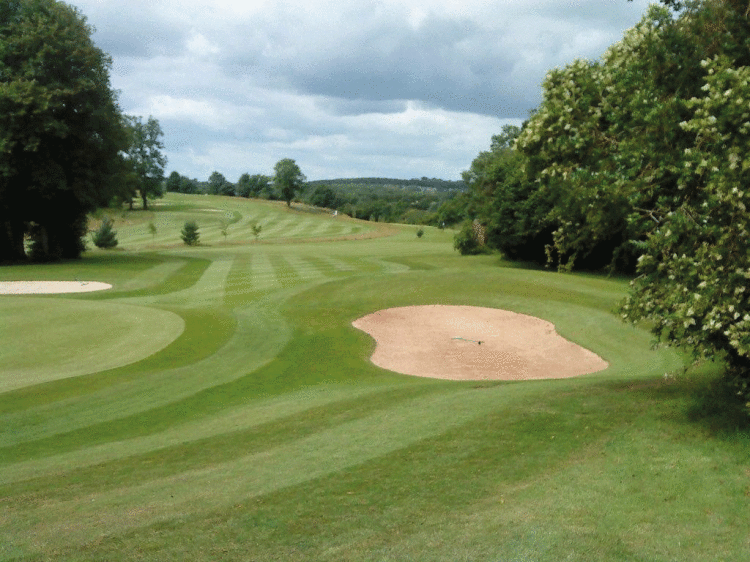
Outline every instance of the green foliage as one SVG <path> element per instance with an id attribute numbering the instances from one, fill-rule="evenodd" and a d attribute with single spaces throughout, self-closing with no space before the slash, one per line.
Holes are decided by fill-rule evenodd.
<path id="1" fill-rule="evenodd" d="M 750 48 L 750 15 L 746 1 L 685 2 L 679 12 L 652 5 L 647 15 L 597 62 L 580 60 L 549 72 L 544 83 L 544 101 L 519 136 L 516 146 L 524 159 L 524 171 L 535 187 L 535 196 L 550 209 L 544 219 L 553 230 L 548 254 L 563 269 L 609 264 L 621 270 L 637 269 L 632 293 L 622 306 L 622 316 L 629 321 L 648 320 L 662 343 L 690 348 L 696 357 L 722 358 L 750 409 L 750 305 L 746 282 L 750 275 L 750 244 L 747 187 L 750 183 Z M 516 213 L 523 205 L 515 201 L 509 210 Z M 502 211 L 501 201 L 493 207 Z"/>
<path id="2" fill-rule="evenodd" d="M 148 227 L 149 232 L 151 235 L 154 239 L 157 233 L 157 229 L 156 225 L 152 222 L 149 222 Z"/>
<path id="3" fill-rule="evenodd" d="M 439 225 L 438 214 L 441 205 L 454 199 L 466 187 L 463 182 L 430 179 L 416 180 L 405 180 L 381 178 L 352 178 L 310 182 L 306 185 L 310 187 L 302 199 L 309 204 L 333 209 L 358 219 L 395 223 L 422 224 Z"/>
<path id="4" fill-rule="evenodd" d="M 97 247 L 104 249 L 110 249 L 116 247 L 118 243 L 116 235 L 116 231 L 113 230 L 113 220 L 107 217 L 103 219 L 103 220 L 100 226 L 92 236 L 92 240 Z"/>
<path id="5" fill-rule="evenodd" d="M 523 170 L 527 160 L 513 147 L 520 132 L 518 127 L 507 125 L 499 135 L 493 136 L 490 151 L 480 153 L 463 176 L 469 190 L 464 202 L 463 214 L 477 219 L 485 228 L 487 245 L 502 252 L 509 259 L 543 263 L 547 260 L 545 248 L 552 242 L 549 214 L 553 206 L 546 192 L 542 191 L 537 183 L 529 181 Z"/>
<path id="6" fill-rule="evenodd" d="M 422 237 L 424 234 L 424 229 L 422 228 L 418 228 L 416 232 L 417 239 L 418 238 L 422 238 Z"/>
<path id="7" fill-rule="evenodd" d="M 285 201 L 289 207 L 294 196 L 303 189 L 306 178 L 302 173 L 299 167 L 293 159 L 285 158 L 276 163 L 274 167 L 274 183 L 281 195 L 281 199 Z"/>
<path id="8" fill-rule="evenodd" d="M 177 171 L 173 171 L 166 180 L 165 185 L 165 190 L 168 192 L 181 192 L 181 183 L 182 177 Z"/>
<path id="9" fill-rule="evenodd" d="M 215 170 L 210 176 L 208 182 L 208 193 L 215 195 L 222 195 L 231 196 L 235 195 L 235 186 L 225 178 L 222 174 Z"/>
<path id="10" fill-rule="evenodd" d="M 82 14 L 67 4 L 50 0 L 4 2 L 0 24 L 0 196 L 0 261 L 25 258 L 24 237 L 27 233 L 34 238 L 33 250 L 36 259 L 77 258 L 85 246 L 81 239 L 85 232 L 86 214 L 100 206 L 106 206 L 118 192 L 126 168 L 120 153 L 127 148 L 128 141 L 122 117 L 109 81 L 110 58 L 92 43 L 92 31 Z"/>
<path id="11" fill-rule="evenodd" d="M 199 244 L 199 227 L 195 221 L 186 221 L 181 232 L 181 237 L 184 243 L 189 246 L 193 246 Z"/>
<path id="12" fill-rule="evenodd" d="M 485 253 L 488 251 L 485 245 L 481 243 L 477 235 L 475 224 L 471 221 L 465 221 L 462 226 L 459 232 L 454 235 L 454 249 L 458 251 L 461 255 L 475 255 Z"/>
<path id="13" fill-rule="evenodd" d="M 159 138 L 164 135 L 159 123 L 155 118 L 150 116 L 145 124 L 139 117 L 130 116 L 128 122 L 131 138 L 131 143 L 127 153 L 127 159 L 132 168 L 134 179 L 132 184 L 139 192 L 144 210 L 148 209 L 147 198 L 159 198 L 163 196 L 164 169 L 166 165 L 167 159 L 161 152 L 165 147 Z M 173 185 L 175 180 L 172 174 L 170 178 Z"/>
<path id="14" fill-rule="evenodd" d="M 252 198 L 263 198 L 270 199 L 272 190 L 270 177 L 264 175 L 258 174 L 251 176 L 245 172 L 239 179 L 237 185 L 236 194 L 241 197 Z"/>
<path id="15" fill-rule="evenodd" d="M 257 223 L 252 223 L 251 228 L 253 235 L 256 240 L 256 242 L 261 233 L 262 229 L 262 225 Z"/>
<path id="16" fill-rule="evenodd" d="M 750 184 L 750 116 L 750 66 L 737 67 L 728 57 L 717 56 L 702 63 L 706 73 L 702 96 L 688 101 L 686 105 L 692 115 L 679 126 L 692 140 L 692 146 L 685 149 L 678 181 L 681 199 L 677 204 L 667 202 L 657 205 L 649 212 L 659 223 L 648 237 L 638 265 L 638 276 L 633 285 L 633 293 L 622 307 L 623 317 L 632 320 L 648 319 L 654 322 L 654 332 L 666 343 L 689 345 L 697 357 L 714 357 L 718 354 L 727 359 L 733 376 L 738 378 L 739 391 L 746 396 L 750 407 L 750 390 L 746 387 L 750 377 L 750 295 L 747 291 L 750 269 L 749 194 L 746 187 Z"/>

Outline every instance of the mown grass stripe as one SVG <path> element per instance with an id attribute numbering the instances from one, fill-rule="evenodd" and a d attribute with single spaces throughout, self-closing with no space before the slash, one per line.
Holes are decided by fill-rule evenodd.
<path id="1" fill-rule="evenodd" d="M 418 399 L 437 392 L 445 392 L 439 386 L 422 384 L 385 389 L 350 399 L 343 399 L 245 429 L 218 434 L 95 465 L 82 469 L 0 486 L 0 496 L 10 504 L 21 506 L 39 501 L 70 499 L 77 495 L 101 492 L 113 486 L 134 486 L 153 479 L 161 478 L 187 471 L 200 469 L 216 463 L 228 462 L 250 454 L 255 454 L 374 414 L 379 411 L 396 407 L 403 402 Z M 53 487 L 58 492 L 52 495 L 46 493 L 43 498 L 34 495 L 34 489 Z"/>
<path id="2" fill-rule="evenodd" d="M 172 311 L 181 316 L 185 323 L 185 328 L 179 337 L 165 348 L 149 357 L 128 365 L 106 371 L 34 385 L 0 394 L 0 415 L 19 412 L 75 397 L 79 397 L 96 392 L 108 387 L 145 376 L 152 376 L 155 371 L 173 369 L 200 361 L 215 354 L 228 340 L 236 328 L 236 322 L 233 317 L 216 310 L 183 310 L 173 309 Z"/>
<path id="3" fill-rule="evenodd" d="M 252 255 L 250 274 L 253 289 L 257 291 L 263 291 L 279 287 L 280 286 L 276 278 L 274 268 L 268 253 L 260 249 Z"/>
<path id="4" fill-rule="evenodd" d="M 285 289 L 293 286 L 299 282 L 300 278 L 299 274 L 284 256 L 277 254 L 270 254 L 269 257 L 270 262 L 273 268 L 278 285 Z"/>

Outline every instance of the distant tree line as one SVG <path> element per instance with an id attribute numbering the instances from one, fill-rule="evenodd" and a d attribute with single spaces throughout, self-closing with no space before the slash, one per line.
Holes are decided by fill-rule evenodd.
<path id="1" fill-rule="evenodd" d="M 386 222 L 401 222 L 415 224 L 439 224 L 437 212 L 443 203 L 449 200 L 457 193 L 465 189 L 465 182 L 424 178 L 409 180 L 385 178 L 353 178 L 304 182 L 298 176 L 293 198 L 304 204 L 336 211 L 363 220 Z M 174 170 L 166 180 L 166 191 L 181 193 L 200 193 L 292 202 L 282 190 L 282 178 L 277 172 L 272 176 L 243 173 L 235 184 L 229 181 L 218 171 L 213 172 L 206 182 L 187 178 Z M 300 171 L 292 169 L 294 175 Z M 291 164 L 296 165 L 292 159 Z"/>

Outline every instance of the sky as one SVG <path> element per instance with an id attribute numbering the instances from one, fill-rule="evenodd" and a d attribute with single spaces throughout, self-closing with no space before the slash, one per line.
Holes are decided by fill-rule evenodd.
<path id="1" fill-rule="evenodd" d="M 309 180 L 356 177 L 433 178 L 456 180 L 505 124 L 520 125 L 541 101 L 543 78 L 549 69 L 570 63 L 577 58 L 597 59 L 646 13 L 647 0 L 217 0 L 70 0 L 95 28 L 94 42 L 112 57 L 111 80 L 124 114 L 157 118 L 163 130 L 167 170 L 204 181 L 215 170 L 234 183 L 242 173 L 272 175 L 274 163 L 284 158 L 293 158 Z"/>

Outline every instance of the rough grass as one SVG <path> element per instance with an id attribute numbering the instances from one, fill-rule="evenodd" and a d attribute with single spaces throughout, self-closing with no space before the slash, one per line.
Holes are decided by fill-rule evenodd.
<path id="1" fill-rule="evenodd" d="M 20 380 L 3 361 L 0 380 L 16 380 L 0 394 L 0 560 L 292 560 L 747 560 L 750 556 L 747 522 L 750 498 L 749 440 L 745 419 L 731 413 L 718 378 L 722 365 L 706 364 L 683 375 L 684 357 L 671 350 L 653 350 L 649 333 L 620 323 L 612 310 L 626 290 L 626 281 L 506 267 L 496 256 L 458 257 L 452 250 L 452 233 L 429 228 L 417 239 L 414 227 L 378 227 L 251 201 L 169 195 L 150 213 L 125 214 L 117 233 L 124 251 L 91 251 L 81 261 L 45 266 L 8 267 L 0 270 L 0 279 L 90 279 L 113 283 L 112 291 L 49 297 L 0 297 L 0 316 L 14 323 L 13 338 L 0 338 L 0 356 L 19 358 L 41 378 Z M 611 365 L 603 372 L 574 379 L 512 383 L 440 381 L 403 376 L 376 368 L 367 361 L 374 342 L 350 325 L 354 318 L 381 308 L 409 304 L 463 304 L 505 308 L 550 319 L 561 334 L 601 354 Z M 122 312 L 144 311 L 139 325 L 149 342 L 133 339 L 127 351 L 116 351 L 132 331 L 123 328 L 103 335 L 93 325 L 132 322 Z M 175 241 L 184 219 L 205 218 L 206 244 L 188 249 Z M 112 367 L 77 374 L 91 350 L 115 357 Z M 166 346 L 147 347 L 168 331 L 159 319 L 177 317 L 185 329 Z M 260 243 L 245 235 L 256 217 L 265 217 Z M 49 348 L 79 359 L 55 366 Z M 226 241 L 214 226 L 219 215 L 230 219 Z M 158 217 L 155 237 L 145 228 Z"/>

